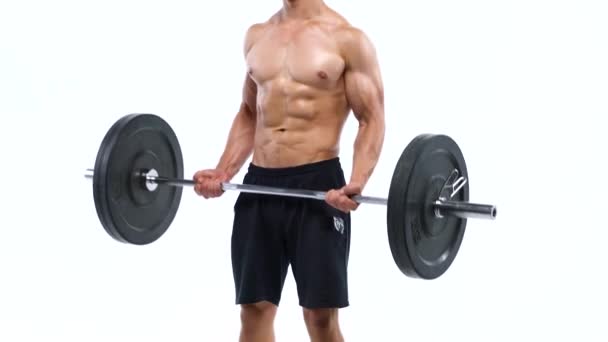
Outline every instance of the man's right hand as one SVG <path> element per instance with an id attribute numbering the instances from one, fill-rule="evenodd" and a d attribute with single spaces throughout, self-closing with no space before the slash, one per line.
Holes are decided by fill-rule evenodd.
<path id="1" fill-rule="evenodd" d="M 200 196 L 202 196 L 207 199 L 221 196 L 223 193 L 221 183 L 229 180 L 229 175 L 225 172 L 221 170 L 215 169 L 208 169 L 199 171 L 194 174 L 193 179 L 196 183 L 194 187 L 195 192 Z"/>

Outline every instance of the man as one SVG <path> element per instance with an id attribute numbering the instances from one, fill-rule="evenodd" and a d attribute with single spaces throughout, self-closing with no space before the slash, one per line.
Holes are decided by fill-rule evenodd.
<path id="1" fill-rule="evenodd" d="M 247 31 L 244 44 L 244 53 L 248 69 L 244 83 L 242 104 L 233 121 L 224 151 L 215 169 L 198 171 L 194 176 L 196 182 L 195 191 L 206 199 L 222 195 L 221 182 L 231 180 L 251 155 L 253 156 L 243 183 L 328 191 L 326 201 L 241 193 L 235 203 L 232 239 L 232 260 L 236 292 L 236 302 L 241 305 L 241 323 L 240 341 L 274 341 L 273 323 L 287 271 L 291 264 L 308 333 L 312 341 L 343 341 L 338 321 L 338 309 L 348 306 L 347 268 L 350 240 L 350 213 L 358 205 L 348 197 L 362 192 L 378 161 L 384 138 L 383 86 L 374 46 L 362 31 L 354 27 L 321 0 L 283 0 L 283 7 L 266 22 L 253 25 Z M 353 166 L 350 180 L 347 184 L 338 159 L 340 134 L 351 110 L 360 124 L 354 146 Z"/>

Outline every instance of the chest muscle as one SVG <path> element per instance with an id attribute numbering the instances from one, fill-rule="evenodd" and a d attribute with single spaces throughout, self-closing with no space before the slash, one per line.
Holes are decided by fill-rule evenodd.
<path id="1" fill-rule="evenodd" d="M 292 81 L 320 88 L 327 88 L 333 86 L 341 77 L 344 67 L 344 63 L 329 38 L 321 33 L 308 32 L 296 33 L 287 33 L 275 30 L 256 43 L 249 52 L 247 56 L 247 62 L 250 74 L 257 83 L 262 85 L 266 82 L 275 80 Z"/>

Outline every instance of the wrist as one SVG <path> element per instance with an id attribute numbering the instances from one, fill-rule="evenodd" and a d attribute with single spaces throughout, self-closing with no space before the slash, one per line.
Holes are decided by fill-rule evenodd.
<path id="1" fill-rule="evenodd" d="M 361 188 L 362 189 L 364 188 L 367 182 L 367 179 L 363 177 L 351 177 L 350 181 L 349 182 L 350 185 L 355 185 Z"/>
<path id="2" fill-rule="evenodd" d="M 227 165 L 219 164 L 216 166 L 216 170 L 220 172 L 222 174 L 226 181 L 230 180 L 238 173 L 239 169 L 233 165 Z"/>

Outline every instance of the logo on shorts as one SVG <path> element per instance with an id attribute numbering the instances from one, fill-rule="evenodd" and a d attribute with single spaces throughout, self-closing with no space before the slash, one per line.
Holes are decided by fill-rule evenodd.
<path id="1" fill-rule="evenodd" d="M 333 217 L 334 224 L 334 228 L 341 234 L 343 234 L 344 230 L 344 222 L 342 218 L 337 217 Z"/>

